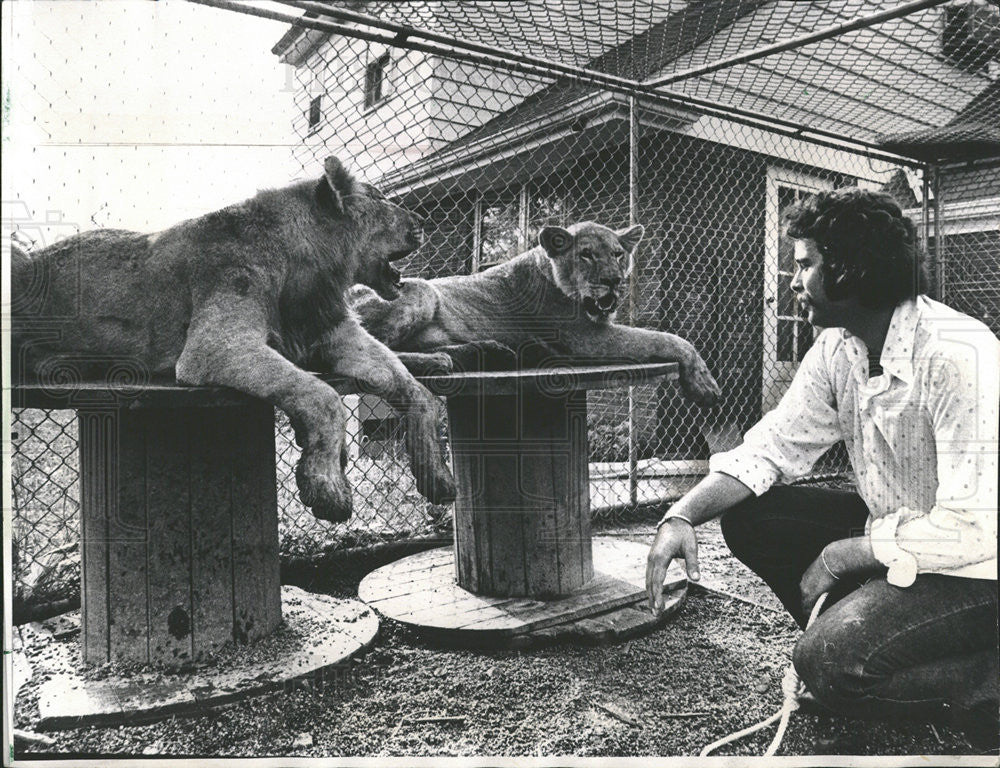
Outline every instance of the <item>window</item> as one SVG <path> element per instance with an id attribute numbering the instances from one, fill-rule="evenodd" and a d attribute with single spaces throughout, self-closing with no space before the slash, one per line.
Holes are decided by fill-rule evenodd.
<path id="1" fill-rule="evenodd" d="M 517 254 L 521 243 L 518 199 L 516 198 L 485 200 L 481 201 L 479 270 L 506 260 Z"/>
<path id="2" fill-rule="evenodd" d="M 390 59 L 389 54 L 385 54 L 367 65 L 365 79 L 364 105 L 366 109 L 374 107 L 387 97 L 386 76 Z"/>
<path id="3" fill-rule="evenodd" d="M 538 242 L 538 234 L 542 228 L 549 225 L 568 226 L 571 222 L 568 202 L 565 198 L 546 189 L 533 189 L 528 198 L 528 208 L 526 242 L 526 248 L 534 247 Z"/>
<path id="4" fill-rule="evenodd" d="M 322 96 L 317 96 L 311 100 L 308 112 L 308 127 L 309 133 L 313 133 L 318 127 L 322 119 L 321 100 Z"/>
<path id="5" fill-rule="evenodd" d="M 474 227 L 476 233 L 472 271 L 479 271 L 507 260 L 537 245 L 537 236 L 542 227 L 551 224 L 567 225 L 569 221 L 568 203 L 564 198 L 544 189 L 537 189 L 532 185 L 524 185 L 508 190 L 503 196 L 487 195 L 477 202 L 475 212 L 476 223 Z"/>

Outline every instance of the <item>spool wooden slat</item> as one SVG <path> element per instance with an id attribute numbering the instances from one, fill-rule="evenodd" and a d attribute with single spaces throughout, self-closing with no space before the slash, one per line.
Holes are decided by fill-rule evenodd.
<path id="1" fill-rule="evenodd" d="M 82 616 L 83 657 L 86 662 L 129 661 L 175 666 L 197 660 L 231 642 L 247 642 L 270 634 L 281 622 L 274 450 L 273 408 L 265 403 L 253 402 L 195 409 L 143 407 L 80 409 L 82 556 L 83 567 Z"/>
<path id="2" fill-rule="evenodd" d="M 572 592 L 591 579 L 589 484 L 587 480 L 587 427 L 586 392 L 547 394 L 527 389 L 514 394 L 455 396 L 448 399 L 450 437 L 459 493 L 455 513 L 457 578 L 460 585 L 474 593 L 498 596 L 554 597 Z"/>

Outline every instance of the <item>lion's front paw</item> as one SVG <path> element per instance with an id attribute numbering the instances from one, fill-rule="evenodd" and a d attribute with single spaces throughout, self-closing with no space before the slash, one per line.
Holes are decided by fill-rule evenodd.
<path id="1" fill-rule="evenodd" d="M 453 362 L 451 356 L 444 352 L 424 353 L 410 353 L 402 352 L 397 355 L 410 373 L 416 376 L 420 376 L 450 374 L 453 370 Z"/>
<path id="2" fill-rule="evenodd" d="M 453 372 L 454 368 L 454 364 L 452 359 L 447 353 L 431 353 L 427 355 L 426 372 L 428 375 L 437 374 L 449 374 Z"/>
<path id="3" fill-rule="evenodd" d="M 408 445 L 411 458 L 410 464 L 418 490 L 431 504 L 451 504 L 456 498 L 456 487 L 454 478 L 442 456 L 440 447 L 436 441 L 429 440 Z M 438 422 L 436 418 L 431 422 L 430 429 L 434 429 Z M 414 432 L 418 431 L 415 427 Z"/>
<path id="4" fill-rule="evenodd" d="M 350 486 L 343 471 L 343 457 L 334 455 L 325 450 L 305 448 L 296 468 L 296 478 L 302 503 L 311 509 L 316 518 L 333 522 L 341 522 L 346 520 L 352 515 L 352 496 Z"/>
<path id="5" fill-rule="evenodd" d="M 685 363 L 682 368 L 680 382 L 686 396 L 701 406 L 710 407 L 716 404 L 721 395 L 721 390 L 708 368 L 700 356 L 696 355 L 693 359 Z"/>

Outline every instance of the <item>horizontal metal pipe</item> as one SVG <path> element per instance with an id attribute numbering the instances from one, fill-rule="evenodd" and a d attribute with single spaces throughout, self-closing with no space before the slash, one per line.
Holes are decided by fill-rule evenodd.
<path id="1" fill-rule="evenodd" d="M 373 17 L 338 7 L 332 7 L 314 0 L 273 0 L 282 4 L 337 19 L 386 30 L 404 38 L 418 38 L 445 45 L 457 49 L 545 68 L 551 72 L 589 79 L 598 78 L 604 83 L 622 88 L 636 89 L 637 85 L 635 81 L 601 72 L 544 58 L 502 49 L 497 47 L 425 30 Z"/>
<path id="2" fill-rule="evenodd" d="M 238 12 L 286 23 L 295 26 L 383 44 L 389 46 L 425 52 L 453 59 L 488 65 L 497 68 L 515 71 L 553 81 L 557 74 L 547 65 L 539 65 L 495 57 L 489 54 L 466 52 L 458 49 L 390 35 L 382 35 L 324 20 L 291 15 L 239 3 L 234 0 L 187 0 L 190 2 L 220 9 Z M 624 89 L 637 90 L 636 85 L 630 81 L 612 77 L 613 82 L 606 76 L 586 70 L 577 69 L 572 72 L 565 73 L 570 79 L 595 85 L 617 91 Z"/>
<path id="3" fill-rule="evenodd" d="M 922 165 L 911 159 L 886 152 L 863 140 L 849 138 L 840 133 L 810 127 L 785 119 L 675 92 L 652 89 L 635 82 L 611 83 L 601 76 L 588 70 L 580 70 L 578 74 L 566 75 L 569 80 L 590 84 L 628 95 L 639 94 L 663 104 L 696 109 L 705 113 L 789 135 L 814 143 L 883 160 L 911 165 Z M 388 46 L 420 51 L 449 58 L 517 72 L 549 80 L 554 79 L 554 73 L 541 66 L 448 48 L 415 40 L 389 37 L 323 20 L 291 15 L 239 3 L 232 0 L 187 0 L 193 3 L 246 14 L 286 23 L 290 25 L 384 44 Z M 815 140 L 814 136 L 828 141 Z"/>
<path id="4" fill-rule="evenodd" d="M 820 30 L 729 57 L 702 66 L 691 68 L 646 81 L 644 85 L 651 88 L 658 88 L 682 80 L 711 73 L 726 68 L 797 48 L 896 18 L 921 10 L 949 2 L 949 0 L 916 0 L 893 8 Z"/>

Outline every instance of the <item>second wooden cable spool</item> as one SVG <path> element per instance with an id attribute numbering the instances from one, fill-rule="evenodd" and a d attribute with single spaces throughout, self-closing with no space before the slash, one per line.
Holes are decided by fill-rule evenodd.
<path id="1" fill-rule="evenodd" d="M 593 578 L 589 492 L 586 391 L 557 394 L 540 393 L 527 385 L 515 393 L 450 397 L 448 401 L 449 427 L 459 495 L 455 507 L 455 553 L 458 585 L 474 593 L 493 596 L 526 596 L 544 599 L 572 593 Z"/>

